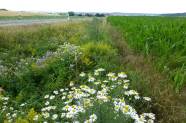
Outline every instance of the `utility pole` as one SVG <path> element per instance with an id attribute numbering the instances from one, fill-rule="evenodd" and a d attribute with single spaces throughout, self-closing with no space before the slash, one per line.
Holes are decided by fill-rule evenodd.
<path id="1" fill-rule="evenodd" d="M 68 21 L 70 21 L 70 19 L 69 12 L 67 16 L 68 16 Z"/>

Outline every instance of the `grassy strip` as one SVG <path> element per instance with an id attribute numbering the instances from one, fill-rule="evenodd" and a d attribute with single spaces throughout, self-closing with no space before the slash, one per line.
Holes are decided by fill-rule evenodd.
<path id="1" fill-rule="evenodd" d="M 153 106 L 149 105 L 144 106 L 146 103 L 132 103 L 139 112 L 139 113 L 146 112 L 151 112 L 156 113 L 159 122 L 165 123 L 166 122 L 184 122 L 185 118 L 182 103 L 178 104 L 179 100 L 172 93 L 171 86 L 166 82 L 168 78 L 166 78 L 153 69 L 149 62 L 146 62 L 142 56 L 135 56 L 124 42 L 122 36 L 114 29 L 107 25 L 105 20 L 94 19 L 92 22 L 82 22 L 62 24 L 28 26 L 1 28 L 0 35 L 0 52 L 1 50 L 0 56 L 1 60 L 0 64 L 7 67 L 8 71 L 3 72 L 0 77 L 0 85 L 5 90 L 6 94 L 11 96 L 17 105 L 26 101 L 29 105 L 25 109 L 29 115 L 28 117 L 33 118 L 33 115 L 38 112 L 41 107 L 43 102 L 42 97 L 54 90 L 67 87 L 71 81 L 74 81 L 76 85 L 87 84 L 87 81 L 79 81 L 81 80 L 78 76 L 81 71 L 90 72 L 97 68 L 102 67 L 109 71 L 117 72 L 125 70 L 131 81 L 132 87 L 140 92 L 145 96 L 153 96 Z M 80 46 L 83 54 L 79 59 L 74 61 L 73 57 L 69 57 L 69 54 L 63 55 L 64 61 L 51 57 L 52 53 L 57 50 L 60 51 L 59 46 L 64 44 L 65 41 Z M 108 105 L 95 105 L 97 106 L 94 111 L 98 112 L 102 117 L 98 122 L 112 122 L 112 117 L 115 116 L 112 112 L 107 115 L 103 115 L 104 113 L 114 109 L 107 108 Z M 121 97 L 122 88 L 119 88 L 111 94 L 116 96 Z M 114 121 L 117 122 L 124 122 L 122 117 Z M 101 107 L 102 112 L 95 110 Z M 23 121 L 24 119 L 19 118 L 18 121 Z M 33 106 L 36 111 L 32 110 Z M 91 108 L 89 112 L 93 111 Z"/>
<path id="2" fill-rule="evenodd" d="M 9 120 L 4 118 L 6 113 L 13 113 L 12 110 L 9 110 L 10 105 L 19 110 L 26 113 L 21 114 L 19 111 L 17 119 L 9 118 L 18 123 L 23 122 L 33 122 L 34 115 L 40 117 L 40 109 L 44 106 L 45 100 L 42 98 L 47 94 L 60 93 L 52 90 L 61 90 L 61 88 L 68 88 L 69 84 L 73 82 L 77 88 L 81 85 L 86 84 L 92 88 L 99 90 L 102 88 L 108 88 L 104 84 L 98 85 L 94 85 L 94 83 L 90 83 L 86 80 L 79 77 L 80 72 L 82 71 L 86 72 L 89 78 L 93 77 L 96 68 L 105 68 L 109 72 L 116 72 L 124 70 L 120 61 L 117 48 L 114 47 L 114 44 L 108 35 L 108 32 L 106 22 L 96 18 L 92 21 L 62 24 L 29 26 L 1 28 L 0 35 L 0 62 L 1 67 L 0 82 L 0 86 L 5 90 L 3 95 L 8 95 L 11 97 L 10 102 L 6 102 L 7 98 L 4 98 L 5 102 L 0 103 L 0 106 L 7 104 L 8 109 L 7 112 L 0 115 L 0 120 L 1 122 Z M 128 115 L 123 116 L 122 112 L 127 112 L 129 107 L 123 107 L 127 109 L 122 111 L 118 110 L 119 114 L 110 111 L 116 110 L 111 107 L 112 103 L 100 103 L 98 100 L 97 104 L 88 111 L 88 115 L 93 112 L 98 113 L 98 122 L 133 122 L 135 118 L 131 119 Z M 126 97 L 126 102 L 131 104 L 141 114 L 144 112 L 151 112 L 151 104 L 146 105 L 146 103 L 140 100 L 135 101 L 133 97 Z M 118 86 L 116 80 L 107 86 L 110 88 L 118 87 L 114 90 L 104 100 L 114 100 L 111 98 L 123 98 L 125 90 L 124 91 L 123 85 Z M 60 110 L 64 105 L 58 102 L 62 100 L 55 100 L 49 103 L 58 106 Z M 23 108 L 19 105 L 24 105 L 26 101 L 26 107 Z M 68 44 L 62 45 L 66 42 L 76 45 L 70 45 Z M 84 121 L 86 116 L 82 116 L 83 118 L 79 121 Z M 54 110 L 57 112 L 51 112 L 55 115 L 54 113 L 59 113 L 59 110 Z M 101 78 L 97 78 L 105 81 L 106 77 Z M 116 76 L 111 74 L 113 78 L 117 78 Z M 125 100 L 115 100 L 118 101 L 125 102 Z M 103 90 L 101 93 L 108 93 Z M 125 73 L 121 74 L 125 76 Z M 128 87 L 128 84 L 124 85 Z M 71 95 L 70 91 L 68 95 Z M 132 92 L 137 93 L 133 90 Z"/>
<path id="3" fill-rule="evenodd" d="M 170 80 L 155 70 L 149 60 L 141 55 L 136 55 L 123 40 L 123 38 L 118 31 L 108 25 L 105 20 L 94 19 L 92 22 L 81 22 L 73 23 L 36 26 L 30 26 L 1 28 L 0 35 L 0 51 L 1 65 L 6 66 L 8 69 L 6 74 L 0 77 L 0 85 L 6 92 L 6 94 L 12 96 L 13 101 L 16 101 L 17 105 L 18 105 L 26 101 L 29 105 L 24 109 L 28 114 L 27 118 L 33 119 L 33 115 L 38 114 L 44 102 L 42 98 L 45 94 L 49 94 L 52 90 L 57 90 L 61 88 L 66 88 L 72 80 L 76 86 L 83 84 L 89 84 L 85 81 L 82 81 L 78 76 L 82 70 L 88 73 L 100 67 L 104 68 L 108 71 L 118 72 L 119 71 L 126 71 L 131 81 L 132 88 L 137 90 L 145 96 L 153 97 L 153 105 L 147 105 L 144 103 L 138 102 L 134 102 L 131 100 L 132 104 L 139 113 L 146 112 L 151 112 L 155 113 L 158 119 L 158 122 L 164 123 L 177 122 L 184 122 L 186 117 L 185 118 L 184 106 L 179 97 L 174 95 L 171 85 L 166 81 Z M 98 114 L 98 122 L 125 122 L 131 122 L 131 119 L 127 117 L 121 117 L 114 119 L 115 115 L 112 108 L 108 108 L 111 104 L 107 104 L 97 105 L 91 109 L 90 108 L 89 115 L 94 111 Z M 75 44 L 81 47 L 82 56 L 75 60 L 68 52 L 65 56 L 63 53 L 63 63 L 60 59 L 50 56 L 56 51 L 60 51 L 59 46 L 64 44 L 64 42 Z M 119 88 L 111 93 L 112 96 L 122 97 L 123 88 Z M 18 122 L 22 122 L 27 119 L 19 116 Z M 53 103 L 56 105 L 59 101 L 57 98 Z M 70 45 L 70 49 L 75 47 Z M 84 115 L 80 121 L 84 119 Z M 31 109 L 34 107 L 35 110 Z"/>

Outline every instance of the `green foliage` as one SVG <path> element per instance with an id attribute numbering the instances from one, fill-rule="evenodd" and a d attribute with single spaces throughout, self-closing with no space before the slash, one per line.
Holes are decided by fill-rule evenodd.
<path id="1" fill-rule="evenodd" d="M 76 14 L 72 11 L 68 12 L 69 16 L 74 16 Z"/>
<path id="2" fill-rule="evenodd" d="M 109 17 L 108 20 L 110 23 L 118 28 L 123 32 L 123 36 L 127 41 L 131 48 L 135 49 L 136 52 L 140 52 L 147 56 L 151 55 L 151 56 L 155 57 L 155 61 L 154 62 L 156 66 L 159 70 L 167 73 L 174 83 L 173 84 L 176 90 L 180 90 L 185 84 L 186 76 L 185 77 L 186 73 L 185 74 L 186 69 L 185 67 L 186 61 L 185 57 L 186 51 L 186 40 L 185 35 L 186 27 L 185 18 L 171 17 Z"/>
<path id="3" fill-rule="evenodd" d="M 23 118 L 20 118 L 20 117 L 14 122 L 17 123 L 29 123 L 29 121 Z M 8 121 L 8 123 L 9 123 L 9 122 Z"/>
<path id="4" fill-rule="evenodd" d="M 35 122 L 33 120 L 35 115 L 37 115 L 37 111 L 36 113 L 35 110 L 33 108 L 29 110 L 31 111 L 28 112 L 27 118 L 29 121 L 30 122 Z"/>
<path id="5" fill-rule="evenodd" d="M 17 100 L 25 99 L 31 96 L 36 94 L 40 87 L 40 84 L 44 86 L 50 83 L 58 83 L 56 86 L 62 85 L 60 81 L 64 80 L 65 81 L 69 78 L 65 78 L 67 77 L 71 78 L 75 74 L 71 74 L 76 72 L 73 70 L 69 71 L 70 62 L 70 58 L 65 58 L 64 62 L 61 63 L 60 59 L 56 58 L 46 60 L 44 64 L 40 66 L 36 64 L 37 59 L 41 59 L 45 57 L 51 53 L 56 51 L 59 45 L 63 44 L 65 41 L 74 42 L 74 40 L 78 41 L 83 34 L 81 29 L 85 26 L 79 24 L 70 24 L 50 25 L 40 26 L 22 27 L 2 28 L 0 31 L 0 73 L 0 85 L 9 93 L 15 96 L 18 95 Z M 71 63 L 74 64 L 75 62 Z M 57 78 L 57 82 L 56 81 Z"/>
<path id="6" fill-rule="evenodd" d="M 81 23 L 77 23 L 59 24 L 39 26 L 3 28 L 0 30 L 0 86 L 6 91 L 5 95 L 10 95 L 10 100 L 5 104 L 7 108 L 2 115 L 0 113 L 0 121 L 6 120 L 6 122 L 10 122 L 4 117 L 7 113 L 15 111 L 18 115 L 13 122 L 20 123 L 35 122 L 32 120 L 37 119 L 40 123 L 41 114 L 41 110 L 45 103 L 44 96 L 54 90 L 59 90 L 63 88 L 67 91 L 72 82 L 75 88 L 83 84 L 90 84 L 87 79 L 82 79 L 79 75 L 81 71 L 89 72 L 90 71 L 100 67 L 105 68 L 109 71 L 121 71 L 123 68 L 118 59 L 118 51 L 114 48 L 113 43 L 109 38 L 106 26 L 101 19 L 94 18 L 93 21 Z M 111 107 L 111 103 L 104 103 L 100 105 L 97 104 L 89 110 L 86 118 L 91 115 L 93 110 L 94 111 L 99 114 L 98 122 L 125 122 L 132 122 L 131 118 L 122 114 L 118 116 Z M 140 113 L 144 111 L 152 112 L 149 105 L 142 109 L 144 103 L 134 102 L 127 98 L 127 103 L 131 103 Z M 111 96 L 115 96 L 120 99 L 124 93 L 123 86 L 122 86 L 111 92 Z M 55 113 L 59 113 L 60 110 L 64 105 L 61 100 L 60 94 L 59 99 L 50 103 L 59 106 Z M 8 109 L 10 106 L 14 106 L 13 110 Z M 95 74 L 90 72 L 89 76 Z M 0 108 L 4 107 L 0 103 Z M 97 90 L 102 89 L 99 86 Z M 107 115 L 103 114 L 108 111 Z M 116 115 L 117 119 L 113 119 Z M 70 90 L 68 95 L 71 94 Z M 21 113 L 16 111 L 21 111 Z"/>
<path id="7" fill-rule="evenodd" d="M 110 62 L 114 61 L 113 57 L 116 57 L 116 49 L 115 49 L 110 45 L 108 43 L 100 42 L 90 42 L 88 43 L 87 43 L 83 45 L 82 44 L 83 57 L 82 62 L 89 65 L 95 65 L 99 67 L 102 67 L 110 69 L 111 66 L 107 66 L 111 63 Z"/>
<path id="8" fill-rule="evenodd" d="M 87 27 L 87 32 L 89 36 L 90 39 L 96 41 L 103 41 L 105 37 L 103 36 L 105 36 L 105 32 L 103 28 L 104 28 L 102 22 L 103 24 L 103 20 L 102 20 L 98 18 L 93 18 L 93 19 L 90 23 L 89 21 L 89 25 L 87 25 L 88 29 Z"/>
<path id="9" fill-rule="evenodd" d="M 77 84 L 71 81 L 69 85 L 64 88 L 56 88 L 51 92 L 46 93 L 46 95 L 41 96 L 42 100 L 41 106 L 42 107 L 38 108 L 39 113 L 34 110 L 34 108 L 27 108 L 34 102 L 24 103 L 19 105 L 14 101 L 7 97 L 1 97 L 2 105 L 0 108 L 5 119 L 9 122 L 27 122 L 32 123 L 45 121 L 50 122 L 73 122 L 78 121 L 87 123 L 92 122 L 107 122 L 111 123 L 115 122 L 122 123 L 127 123 L 138 122 L 142 120 L 146 120 L 149 122 L 155 121 L 155 115 L 148 110 L 151 105 L 151 98 L 140 95 L 137 91 L 130 89 L 130 83 L 125 72 L 115 73 L 111 72 L 107 72 L 102 67 L 91 72 L 85 73 L 86 72 L 81 72 L 78 77 L 80 82 Z M 143 110 L 139 109 L 143 106 Z M 144 111 L 149 111 L 145 114 Z"/>
<path id="10" fill-rule="evenodd" d="M 82 45 L 82 49 L 85 54 L 90 56 L 97 57 L 95 56 L 99 57 L 103 56 L 107 56 L 109 57 L 115 55 L 113 54 L 117 54 L 116 53 L 112 46 L 106 43 L 100 42 L 92 42 L 88 43 L 84 45 Z M 99 60 L 101 58 L 95 58 Z"/>

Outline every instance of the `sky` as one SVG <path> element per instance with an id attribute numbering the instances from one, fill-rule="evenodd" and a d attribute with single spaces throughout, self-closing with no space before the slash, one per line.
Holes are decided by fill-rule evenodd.
<path id="1" fill-rule="evenodd" d="M 0 8 L 3 8 L 11 10 L 24 11 L 36 11 L 57 12 L 66 12 L 70 11 L 83 12 L 114 12 L 135 13 L 175 13 L 186 12 L 186 0 L 0 0 Z"/>

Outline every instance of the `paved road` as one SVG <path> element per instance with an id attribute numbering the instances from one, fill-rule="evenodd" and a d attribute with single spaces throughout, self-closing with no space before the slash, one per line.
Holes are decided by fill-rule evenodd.
<path id="1" fill-rule="evenodd" d="M 67 19 L 25 19 L 21 20 L 0 20 L 0 27 L 5 26 L 14 26 L 25 25 L 40 24 L 54 23 L 59 22 L 66 22 L 69 20 Z M 72 21 L 87 20 L 90 20 L 87 18 L 74 18 L 69 21 Z"/>

